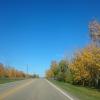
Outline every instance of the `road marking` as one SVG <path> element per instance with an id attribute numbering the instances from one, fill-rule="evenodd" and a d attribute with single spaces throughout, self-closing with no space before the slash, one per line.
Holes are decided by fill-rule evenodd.
<path id="1" fill-rule="evenodd" d="M 75 100 L 73 98 L 66 93 L 62 91 L 62 90 L 52 83 L 46 79 L 45 79 L 50 85 L 56 89 L 65 96 L 71 100 Z"/>
<path id="2" fill-rule="evenodd" d="M 12 89 L 0 94 L 0 100 L 4 100 L 4 98 L 10 95 L 23 88 L 31 84 L 33 81 L 32 80 L 28 82 L 27 83 L 16 87 Z"/>

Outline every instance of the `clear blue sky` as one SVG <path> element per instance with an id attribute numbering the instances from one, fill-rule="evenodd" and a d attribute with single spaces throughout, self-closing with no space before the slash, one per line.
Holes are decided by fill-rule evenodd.
<path id="1" fill-rule="evenodd" d="M 35 73 L 40 74 L 42 77 L 48 68 L 52 60 L 58 60 L 58 61 L 66 55 L 69 59 L 71 57 L 74 52 L 78 49 L 83 47 L 89 43 L 88 30 L 88 24 L 94 17 L 98 19 L 100 19 L 100 0 L 44 0 L 14 0 L 0 0 L 0 62 L 5 63 L 3 64 L 8 64 L 15 67 L 20 70 L 26 71 L 26 65 L 29 64 L 29 72 L 31 73 Z"/>

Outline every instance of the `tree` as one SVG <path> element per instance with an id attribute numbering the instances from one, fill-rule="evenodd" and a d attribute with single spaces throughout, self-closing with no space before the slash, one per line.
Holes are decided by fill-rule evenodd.
<path id="1" fill-rule="evenodd" d="M 46 77 L 49 78 L 57 79 L 58 71 L 58 63 L 56 61 L 52 61 L 50 67 L 50 69 L 46 71 Z"/>
<path id="2" fill-rule="evenodd" d="M 86 84 L 92 86 L 99 86 L 100 74 L 100 48 L 97 47 L 93 45 L 91 45 L 85 48 L 79 52 L 74 56 L 73 60 L 70 65 L 71 71 L 73 75 L 74 81 L 73 79 L 74 83 L 81 84 L 84 86 Z"/>
<path id="3" fill-rule="evenodd" d="M 33 76 L 31 77 L 35 78 L 39 78 L 39 75 L 37 74 L 33 74 Z"/>
<path id="4" fill-rule="evenodd" d="M 62 60 L 59 62 L 58 69 L 58 80 L 65 81 L 66 81 L 67 75 L 68 63 L 68 61 L 66 60 Z"/>
<path id="5" fill-rule="evenodd" d="M 0 77 L 3 77 L 4 75 L 4 65 L 0 63 Z"/>
<path id="6" fill-rule="evenodd" d="M 52 78 L 53 78 L 54 75 L 51 69 L 50 69 L 46 71 L 46 78 L 49 78 L 47 79 Z"/>
<path id="7" fill-rule="evenodd" d="M 56 61 L 52 61 L 51 64 L 51 70 L 53 74 L 52 74 L 54 79 L 58 78 L 57 77 L 58 71 L 58 65 Z"/>
<path id="8" fill-rule="evenodd" d="M 99 45 L 100 47 L 100 24 L 95 20 L 94 20 L 90 22 L 89 27 L 90 36 L 94 44 Z"/>

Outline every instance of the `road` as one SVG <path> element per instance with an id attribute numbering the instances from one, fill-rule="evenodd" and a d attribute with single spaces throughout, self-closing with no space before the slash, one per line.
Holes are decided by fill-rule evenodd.
<path id="1" fill-rule="evenodd" d="M 28 79 L 26 80 L 18 81 L 4 84 L 0 85 L 0 100 L 72 100 L 66 97 L 68 96 L 66 96 L 51 85 L 44 79 Z"/>

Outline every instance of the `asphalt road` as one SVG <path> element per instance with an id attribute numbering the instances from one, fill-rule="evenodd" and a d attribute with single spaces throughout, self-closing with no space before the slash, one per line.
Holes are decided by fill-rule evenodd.
<path id="1" fill-rule="evenodd" d="M 0 86 L 0 100 L 72 100 L 70 99 L 69 99 L 59 91 L 51 85 L 44 79 L 27 79 L 29 80 L 25 80 L 14 82 L 8 83 L 1 85 Z"/>

